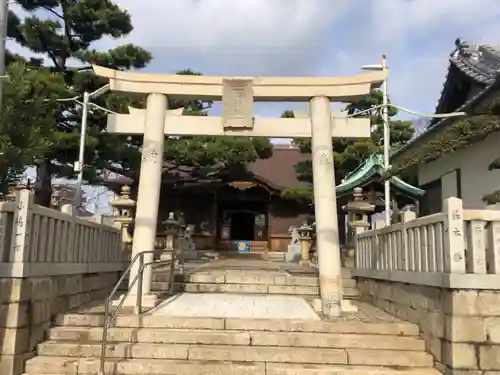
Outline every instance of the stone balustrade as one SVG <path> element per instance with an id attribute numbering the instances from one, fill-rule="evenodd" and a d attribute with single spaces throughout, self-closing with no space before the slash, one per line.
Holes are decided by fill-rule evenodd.
<path id="1" fill-rule="evenodd" d="M 450 198 L 444 201 L 445 211 L 424 217 L 415 218 L 414 212 L 403 212 L 402 222 L 386 227 L 377 222 L 378 228 L 360 233 L 356 237 L 356 266 L 358 274 L 383 279 L 436 286 L 473 288 L 474 287 L 500 289 L 500 211 L 488 210 L 464 210 L 460 199 Z"/>
<path id="2" fill-rule="evenodd" d="M 401 222 L 384 228 L 377 222 L 375 228 L 356 235 L 356 268 L 351 272 L 356 279 L 361 298 L 391 314 L 419 325 L 421 334 L 426 341 L 428 351 L 434 356 L 437 368 L 445 374 L 487 375 L 500 373 L 500 211 L 488 210 L 464 210 L 460 199 L 450 198 L 444 201 L 443 212 L 418 218 L 411 212 L 404 212 Z"/>
<path id="3" fill-rule="evenodd" d="M 66 213 L 33 204 L 33 193 L 26 189 L 16 190 L 16 201 L 0 202 L 0 374 L 18 375 L 24 372 L 24 361 L 34 355 L 36 346 L 43 340 L 54 316 L 95 300 L 101 300 L 108 295 L 118 280 L 121 272 L 129 265 L 123 257 L 120 230 L 114 227 L 102 224 L 100 217 L 80 218 L 72 214 L 71 207 L 65 207 Z"/>
<path id="4" fill-rule="evenodd" d="M 18 190 L 16 202 L 8 202 L 0 203 L 0 277 L 22 277 L 105 272 L 123 270 L 120 230 L 114 227 L 101 224 L 98 216 L 88 219 L 77 217 L 73 215 L 33 204 L 33 193 L 28 190 Z"/>

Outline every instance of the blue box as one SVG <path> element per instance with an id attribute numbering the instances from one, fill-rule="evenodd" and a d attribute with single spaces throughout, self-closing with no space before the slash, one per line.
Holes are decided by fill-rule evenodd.
<path id="1" fill-rule="evenodd" d="M 233 251 L 237 252 L 244 253 L 250 252 L 251 246 L 251 242 L 249 241 L 234 241 L 233 244 Z"/>

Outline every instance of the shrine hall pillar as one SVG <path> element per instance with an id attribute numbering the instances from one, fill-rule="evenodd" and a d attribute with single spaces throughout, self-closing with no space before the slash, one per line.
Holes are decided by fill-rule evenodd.
<path id="1" fill-rule="evenodd" d="M 341 265 L 338 226 L 336 194 L 335 186 L 334 163 L 332 151 L 332 138 L 330 100 L 326 97 L 313 97 L 310 101 L 310 112 L 312 128 L 312 157 L 316 235 L 321 300 L 323 314 L 328 317 L 340 316 L 341 310 L 342 294 L 341 275 Z"/>
<path id="2" fill-rule="evenodd" d="M 156 235 L 162 173 L 163 172 L 164 136 L 165 119 L 168 105 L 168 98 L 162 94 L 153 93 L 148 95 L 147 102 L 143 143 L 135 220 L 132 253 L 132 258 L 141 252 L 154 250 Z M 151 287 L 151 266 L 144 269 L 142 288 L 144 294 L 150 293 Z M 129 283 L 133 281 L 139 271 L 139 264 L 137 260 L 131 271 Z M 154 254 L 146 254 L 144 258 L 144 263 L 152 262 Z M 135 283 L 130 294 L 137 294 L 137 283 Z"/>

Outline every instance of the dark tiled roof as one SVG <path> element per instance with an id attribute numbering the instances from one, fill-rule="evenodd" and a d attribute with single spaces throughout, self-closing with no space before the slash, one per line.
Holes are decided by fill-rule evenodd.
<path id="1" fill-rule="evenodd" d="M 450 63 L 455 66 L 464 74 L 475 81 L 486 86 L 494 83 L 497 77 L 497 73 L 500 66 L 500 51 L 495 47 L 487 45 L 479 45 L 477 46 L 470 46 L 467 48 L 459 48 L 450 56 Z"/>
<path id="2" fill-rule="evenodd" d="M 457 108 L 452 109 L 452 111 L 470 113 L 470 110 L 493 90 L 497 89 L 499 85 L 500 63 L 500 47 L 485 45 L 474 45 L 457 39 L 455 43 L 456 47 L 454 51 L 450 55 L 448 72 L 443 87 L 440 99 L 437 105 L 435 113 L 445 113 L 448 111 L 444 107 L 449 97 L 454 95 L 453 89 L 451 83 L 465 78 L 472 80 L 479 89 L 475 95 L 471 97 Z M 394 158 L 398 158 L 420 141 L 430 136 L 435 132 L 453 122 L 451 118 L 433 119 L 426 130 L 407 144 L 406 146 L 396 151 L 393 155 Z"/>
<path id="3" fill-rule="evenodd" d="M 302 161 L 310 160 L 310 155 L 301 153 L 298 147 L 293 146 L 275 145 L 273 155 L 270 159 L 259 159 L 254 163 L 249 165 L 249 169 L 259 178 L 268 183 L 270 186 L 280 190 L 288 188 L 303 188 L 309 186 L 309 184 L 299 181 L 296 176 L 295 165 Z"/>
<path id="4" fill-rule="evenodd" d="M 442 90 L 440 99 L 437 105 L 435 113 L 442 113 L 446 112 L 443 107 L 448 96 L 453 95 L 451 84 L 453 81 L 462 79 L 466 77 L 472 81 L 480 88 L 479 92 L 464 103 L 458 108 L 452 110 L 459 111 L 469 106 L 471 102 L 475 102 L 481 96 L 482 92 L 495 83 L 498 77 L 500 66 L 500 48 L 488 45 L 476 45 L 457 39 L 455 43 L 456 47 L 454 51 L 450 55 L 448 72 Z M 434 119 L 430 125 L 431 127 L 445 120 L 443 119 Z"/>

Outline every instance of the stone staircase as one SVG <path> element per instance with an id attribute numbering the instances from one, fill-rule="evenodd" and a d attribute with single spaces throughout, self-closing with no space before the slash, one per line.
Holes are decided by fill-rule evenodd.
<path id="1" fill-rule="evenodd" d="M 433 367 L 433 357 L 425 352 L 425 342 L 420 338 L 417 326 L 386 315 L 368 306 L 362 306 L 359 313 L 328 322 L 317 320 L 285 320 L 214 318 L 193 318 L 147 315 L 140 317 L 129 315 L 118 315 L 108 335 L 106 374 L 117 375 L 327 375 L 440 375 Z M 58 315 L 54 325 L 47 333 L 47 340 L 38 346 L 38 356 L 28 359 L 25 369 L 25 375 L 97 374 L 99 369 L 100 342 L 102 333 L 103 315 L 86 312 Z"/>
<path id="2" fill-rule="evenodd" d="M 181 275 L 176 275 L 174 291 L 192 293 L 219 293 L 289 295 L 308 297 L 319 297 L 318 279 L 314 271 L 307 274 L 300 273 L 294 274 L 292 270 L 285 274 L 283 271 L 245 270 L 238 269 L 208 270 L 199 269 L 195 271 Z M 153 273 L 152 280 L 152 292 L 163 293 L 169 290 L 170 275 L 167 268 L 156 268 Z M 344 299 L 357 299 L 358 293 L 356 282 L 351 276 L 349 269 L 345 268 L 342 271 L 342 283 L 344 291 Z"/>

